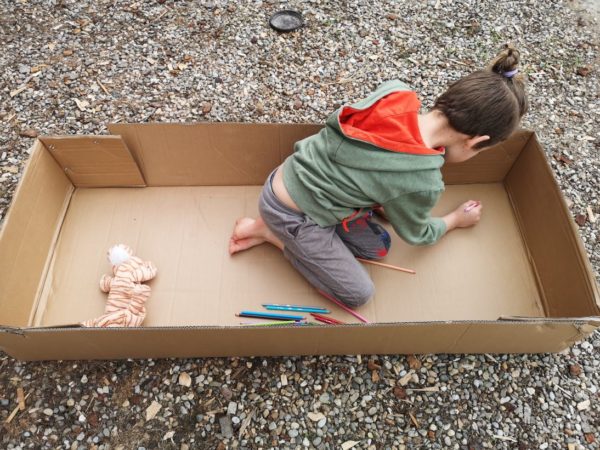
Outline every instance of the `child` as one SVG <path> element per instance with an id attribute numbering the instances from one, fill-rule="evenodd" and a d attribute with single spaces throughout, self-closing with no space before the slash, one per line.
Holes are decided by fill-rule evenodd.
<path id="1" fill-rule="evenodd" d="M 443 218 L 430 217 L 430 212 L 444 189 L 440 168 L 444 163 L 465 161 L 508 137 L 515 129 L 528 106 L 522 79 L 518 74 L 519 51 L 507 45 L 485 70 L 477 71 L 457 81 L 437 99 L 432 110 L 424 115 L 418 115 L 420 104 L 415 93 L 399 81 L 386 82 L 367 98 L 350 106 L 344 106 L 330 116 L 320 133 L 295 143 L 295 152 L 269 176 L 263 188 L 259 202 L 260 218 L 238 218 L 229 245 L 230 255 L 266 242 L 276 245 L 297 269 L 318 289 L 352 307 L 361 306 L 373 296 L 374 286 L 367 272 L 356 258 L 381 259 L 389 250 L 390 238 L 385 229 L 371 220 L 373 210 L 381 207 L 397 234 L 412 245 L 431 245 L 452 229 L 472 226 L 480 220 L 483 205 L 471 199 Z"/>

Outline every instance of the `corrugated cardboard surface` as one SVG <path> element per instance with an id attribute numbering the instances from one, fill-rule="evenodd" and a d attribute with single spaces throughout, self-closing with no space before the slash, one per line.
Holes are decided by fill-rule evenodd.
<path id="1" fill-rule="evenodd" d="M 146 326 L 216 325 L 238 325 L 241 320 L 234 315 L 242 309 L 262 310 L 261 302 L 329 305 L 338 319 L 352 323 L 356 320 L 319 296 L 293 268 L 278 250 L 266 244 L 231 257 L 227 251 L 228 240 L 236 218 L 247 215 L 256 216 L 260 186 L 235 187 L 174 187 L 130 189 L 78 189 L 73 196 L 43 295 L 44 308 L 36 317 L 35 326 L 51 326 L 77 322 L 102 314 L 106 297 L 98 288 L 98 280 L 111 269 L 105 255 L 108 247 L 121 242 L 132 246 L 140 257 L 154 261 L 159 271 L 158 277 L 150 283 L 154 293 L 147 304 Z M 445 214 L 467 198 L 480 199 L 485 206 L 484 218 L 477 227 L 453 231 L 434 246 L 416 247 L 407 245 L 391 232 L 394 237 L 391 252 L 385 262 L 415 269 L 418 275 L 409 275 L 379 267 L 366 266 L 376 284 L 376 297 L 358 311 L 372 321 L 493 320 L 503 315 L 528 316 L 543 316 L 535 282 L 508 198 L 501 183 L 449 186 L 434 213 Z"/>
<path id="2" fill-rule="evenodd" d="M 482 353 L 534 353 L 559 351 L 586 337 L 595 328 L 589 325 L 557 321 L 553 322 L 497 322 L 407 323 L 335 326 L 254 328 L 234 327 L 112 329 L 47 329 L 25 330 L 20 334 L 0 332 L 0 342 L 13 357 L 30 360 L 59 359 L 93 359 L 187 357 L 202 356 L 261 356 L 323 354 Z"/>
<path id="3" fill-rule="evenodd" d="M 579 317 L 599 315 L 599 295 L 590 264 L 580 240 L 572 216 L 565 203 L 541 148 L 536 138 L 532 136 L 507 176 L 505 183 L 516 212 L 520 227 L 532 259 L 533 267 L 538 280 L 543 301 L 548 317 Z"/>
<path id="4" fill-rule="evenodd" d="M 80 187 L 133 186 L 144 186 L 145 182 L 137 165 L 122 139 L 118 136 L 106 136 L 62 137 L 41 137 L 40 139 L 57 162 L 63 169 L 74 185 Z"/>
<path id="5" fill-rule="evenodd" d="M 294 142 L 317 132 L 322 126 L 311 124 L 253 124 L 231 123 L 198 123 L 196 124 L 113 124 L 108 126 L 111 133 L 121 135 L 140 167 L 148 186 L 261 185 L 272 169 L 281 163 L 292 151 Z"/>
<path id="6" fill-rule="evenodd" d="M 0 324 L 12 326 L 26 326 L 30 321 L 33 308 L 44 277 L 46 267 L 52 254 L 53 248 L 73 187 L 61 169 L 38 141 L 34 146 L 31 157 L 14 196 L 12 205 L 0 231 Z"/>

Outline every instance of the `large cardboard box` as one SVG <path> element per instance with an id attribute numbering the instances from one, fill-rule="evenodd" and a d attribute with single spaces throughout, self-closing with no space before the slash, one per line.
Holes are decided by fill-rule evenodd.
<path id="1" fill-rule="evenodd" d="M 434 213 L 443 215 L 468 198 L 480 199 L 484 205 L 483 219 L 476 227 L 452 231 L 434 246 L 412 247 L 395 238 L 386 262 L 415 269 L 416 276 L 367 265 L 378 291 L 372 301 L 358 310 L 372 322 L 364 325 L 323 298 L 293 269 L 278 250 L 266 244 L 231 257 L 226 247 L 236 217 L 257 214 L 257 198 L 267 175 L 293 151 L 293 143 L 320 130 L 318 125 L 205 123 L 201 124 L 111 124 L 111 136 L 70 136 L 40 137 L 35 144 L 0 235 L 0 347 L 12 357 L 29 360 L 308 354 L 463 353 L 555 352 L 565 349 L 600 326 L 597 285 L 574 224 L 534 132 L 518 131 L 511 139 L 465 163 L 444 166 L 443 174 L 447 189 Z M 159 275 L 149 283 L 153 290 L 144 326 L 136 329 L 93 329 L 77 327 L 80 321 L 102 315 L 107 296 L 97 287 L 101 275 L 111 270 L 105 252 L 114 243 L 125 243 L 158 267 Z M 243 309 L 259 309 L 263 302 L 326 305 L 347 325 L 252 327 L 241 326 L 235 313 Z"/>

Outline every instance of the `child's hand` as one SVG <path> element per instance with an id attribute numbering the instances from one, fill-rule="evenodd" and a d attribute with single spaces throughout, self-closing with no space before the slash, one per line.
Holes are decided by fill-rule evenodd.
<path id="1" fill-rule="evenodd" d="M 481 219 L 482 205 L 480 201 L 470 200 L 461 205 L 451 213 L 443 217 L 443 219 L 446 223 L 448 231 L 455 228 L 463 228 L 472 226 L 478 223 Z"/>

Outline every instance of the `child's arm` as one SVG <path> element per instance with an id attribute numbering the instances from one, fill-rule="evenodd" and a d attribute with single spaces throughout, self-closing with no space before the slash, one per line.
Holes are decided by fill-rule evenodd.
<path id="1" fill-rule="evenodd" d="M 385 215 L 392 225 L 396 233 L 404 240 L 408 243 L 414 245 L 428 245 L 434 243 L 446 233 L 448 227 L 455 227 L 457 218 L 453 217 L 448 218 L 448 222 L 442 218 L 430 217 L 430 211 L 437 202 L 442 191 L 431 191 L 415 192 L 401 195 L 382 204 Z"/>
<path id="2" fill-rule="evenodd" d="M 430 217 L 429 212 L 439 197 L 439 193 L 421 192 L 423 193 L 413 193 L 401 196 L 386 203 L 375 211 L 390 222 L 399 236 L 412 245 L 426 245 L 434 243 L 446 233 L 456 228 L 470 227 L 478 223 L 481 217 L 482 207 L 480 202 L 472 200 L 467 201 L 450 213 L 440 218 Z"/>

